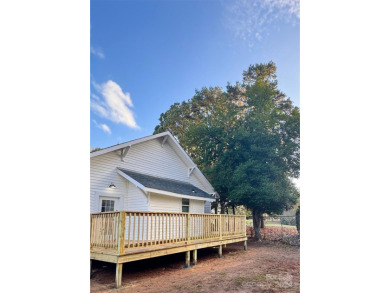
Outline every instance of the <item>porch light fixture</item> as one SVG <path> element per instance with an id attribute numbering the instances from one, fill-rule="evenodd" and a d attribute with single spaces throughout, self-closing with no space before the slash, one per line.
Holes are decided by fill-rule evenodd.
<path id="1" fill-rule="evenodd" d="M 116 189 L 116 187 L 112 181 L 111 184 L 110 183 L 109 188 Z"/>

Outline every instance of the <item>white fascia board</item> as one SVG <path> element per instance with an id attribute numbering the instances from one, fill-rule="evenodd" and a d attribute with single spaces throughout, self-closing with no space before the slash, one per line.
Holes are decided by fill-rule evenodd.
<path id="1" fill-rule="evenodd" d="M 165 132 L 145 137 L 120 144 L 113 146 L 97 151 L 90 153 L 90 158 L 96 157 L 97 156 L 102 155 L 106 153 L 118 150 L 123 148 L 130 147 L 133 145 L 143 142 L 170 134 L 169 132 Z"/>
<path id="2" fill-rule="evenodd" d="M 164 195 L 181 198 L 191 199 L 204 201 L 213 202 L 216 200 L 213 198 L 198 197 L 194 196 L 187 195 L 175 193 L 167 191 L 160 190 L 146 187 L 145 190 L 147 192 Z"/>
<path id="3" fill-rule="evenodd" d="M 142 190 L 146 195 L 147 192 L 145 186 L 144 186 L 140 183 L 120 170 L 118 169 L 117 168 L 117 173 L 132 183 L 137 187 Z"/>

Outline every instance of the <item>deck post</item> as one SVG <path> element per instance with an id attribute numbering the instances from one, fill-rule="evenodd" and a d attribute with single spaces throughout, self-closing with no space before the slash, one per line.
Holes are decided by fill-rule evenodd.
<path id="1" fill-rule="evenodd" d="M 126 212 L 122 211 L 120 211 L 118 225 L 119 225 L 118 234 L 118 249 L 117 247 L 118 254 L 122 254 L 124 251 L 125 232 L 126 218 Z"/>
<path id="2" fill-rule="evenodd" d="M 222 216 L 220 213 L 219 218 L 219 228 L 218 226 L 219 230 L 219 239 L 222 240 Z"/>
<path id="3" fill-rule="evenodd" d="M 90 214 L 90 249 L 92 246 L 92 214 Z"/>
<path id="4" fill-rule="evenodd" d="M 92 272 L 92 259 L 90 259 L 90 275 Z"/>
<path id="5" fill-rule="evenodd" d="M 197 265 L 197 249 L 193 250 L 193 264 L 194 266 Z"/>
<path id="6" fill-rule="evenodd" d="M 186 238 L 187 244 L 190 240 L 190 213 L 187 214 L 186 223 Z"/>
<path id="7" fill-rule="evenodd" d="M 190 251 L 188 251 L 190 250 L 186 251 L 185 258 L 185 268 L 189 268 L 190 266 Z"/>
<path id="8" fill-rule="evenodd" d="M 116 271 L 115 282 L 115 286 L 117 289 L 121 287 L 122 277 L 122 270 L 123 264 L 121 263 L 117 263 L 116 266 Z"/>
<path id="9" fill-rule="evenodd" d="M 243 235 L 244 237 L 247 236 L 246 229 L 246 216 L 243 216 Z"/>
<path id="10" fill-rule="evenodd" d="M 222 245 L 219 245 L 218 253 L 218 257 L 221 258 L 222 256 Z"/>
<path id="11" fill-rule="evenodd" d="M 244 244 L 244 250 L 247 251 L 247 242 L 245 239 Z"/>

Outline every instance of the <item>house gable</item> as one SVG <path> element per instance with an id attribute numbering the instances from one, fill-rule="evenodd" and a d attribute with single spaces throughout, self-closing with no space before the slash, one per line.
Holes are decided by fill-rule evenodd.
<path id="1" fill-rule="evenodd" d="M 106 154 L 111 152 L 115 152 L 118 157 L 124 161 L 127 157 L 131 150 L 131 149 L 150 141 L 154 141 L 161 145 L 163 149 L 166 144 L 170 146 L 172 151 L 179 157 L 186 166 L 187 170 L 187 175 L 191 175 L 191 177 L 195 177 L 201 184 L 206 192 L 210 193 L 214 193 L 214 190 L 212 186 L 206 178 L 184 150 L 170 132 L 164 132 L 158 134 L 144 137 L 113 146 L 97 151 L 90 153 L 90 157 L 92 158 Z"/>
<path id="2" fill-rule="evenodd" d="M 117 209 L 146 211 L 150 209 L 150 197 L 130 182 L 118 174 L 117 169 L 120 168 L 152 176 L 166 178 L 189 183 L 210 194 L 215 192 L 207 180 L 198 174 L 200 172 L 192 161 L 185 158 L 181 152 L 177 147 L 177 143 L 170 134 L 163 136 L 157 136 L 152 139 L 143 140 L 135 144 L 129 145 L 122 144 L 116 147 L 116 149 L 108 148 L 110 151 L 103 152 L 98 155 L 91 153 L 90 167 L 91 191 L 91 211 L 99 211 L 99 197 L 105 196 L 110 196 L 123 199 L 117 203 L 119 205 Z M 112 189 L 108 187 L 112 183 L 118 188 Z"/>

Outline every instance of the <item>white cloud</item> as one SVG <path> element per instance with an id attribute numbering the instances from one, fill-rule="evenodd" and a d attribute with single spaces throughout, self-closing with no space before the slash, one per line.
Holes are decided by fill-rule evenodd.
<path id="1" fill-rule="evenodd" d="M 91 98 L 97 101 L 101 100 L 100 99 L 96 94 L 92 93 L 91 94 Z"/>
<path id="2" fill-rule="evenodd" d="M 108 134 L 111 134 L 111 130 L 108 125 L 107 125 L 103 123 L 101 124 L 97 123 L 94 119 L 93 121 L 97 127 L 101 129 Z"/>
<path id="3" fill-rule="evenodd" d="M 226 1 L 223 1 L 224 5 L 226 22 L 227 27 L 233 32 L 236 37 L 247 42 L 250 47 L 253 47 L 255 41 L 261 40 L 268 27 L 273 21 L 281 19 L 287 22 L 291 22 L 293 24 L 300 19 L 300 0 L 230 0 Z"/>
<path id="4" fill-rule="evenodd" d="M 96 48 L 92 46 L 90 48 L 91 53 L 97 56 L 102 59 L 104 59 L 104 57 L 105 57 L 103 52 L 100 48 Z"/>
<path id="5" fill-rule="evenodd" d="M 105 124 L 101 124 L 100 127 L 103 131 L 109 134 L 111 134 L 111 129 Z"/>
<path id="6" fill-rule="evenodd" d="M 109 81 L 100 85 L 93 82 L 92 83 L 95 89 L 102 95 L 102 99 L 95 94 L 91 94 L 92 98 L 91 103 L 91 108 L 100 116 L 116 123 L 120 123 L 134 129 L 138 129 L 139 127 L 136 122 L 133 111 L 129 108 L 135 107 L 134 106 L 129 93 L 124 93 L 119 85 L 110 79 Z"/>

